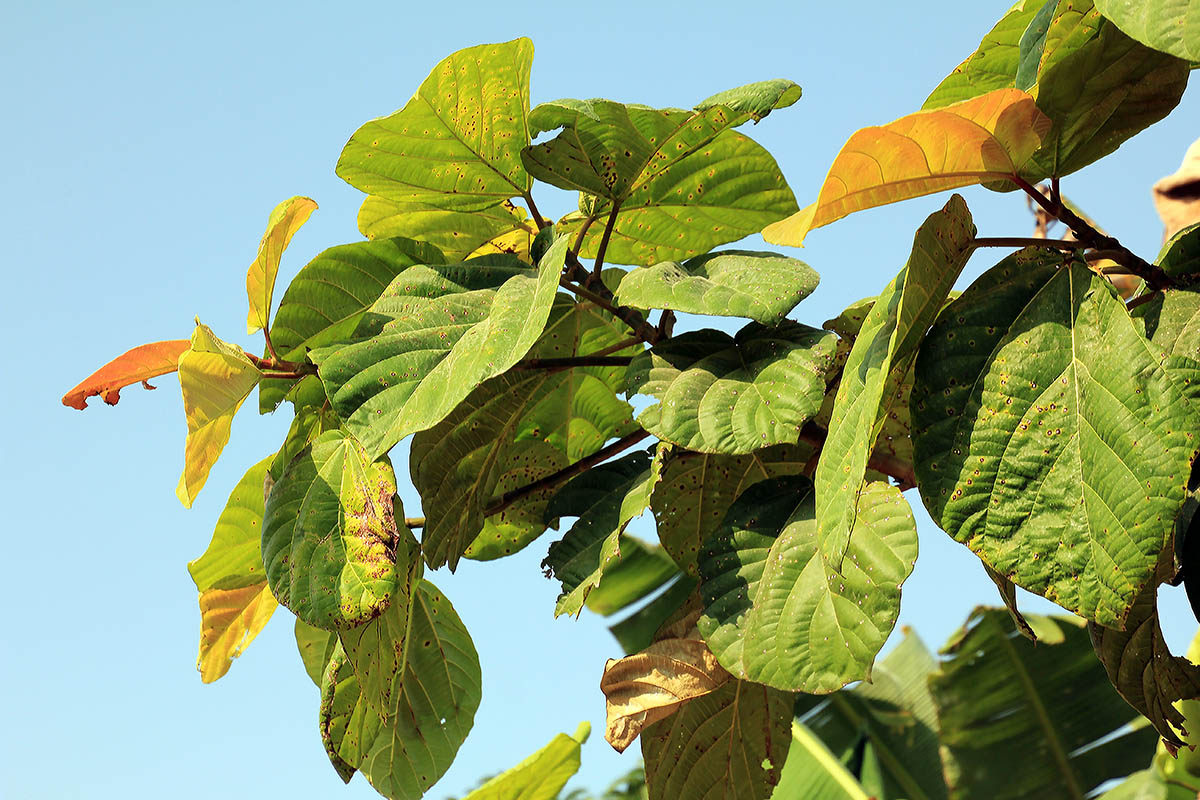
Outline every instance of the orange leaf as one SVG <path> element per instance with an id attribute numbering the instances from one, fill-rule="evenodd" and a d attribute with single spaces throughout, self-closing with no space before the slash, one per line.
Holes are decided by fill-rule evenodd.
<path id="1" fill-rule="evenodd" d="M 967 185 L 1012 179 L 1050 131 L 1051 123 L 1027 93 L 1014 89 L 1000 89 L 942 108 L 915 112 L 886 125 L 861 129 L 852 135 L 837 156 L 820 191 L 817 202 L 763 230 L 764 239 L 775 244 L 801 246 L 807 232 L 857 211 Z"/>
<path id="2" fill-rule="evenodd" d="M 132 349 L 103 366 L 62 397 L 62 404 L 81 410 L 87 407 L 87 397 L 101 396 L 106 404 L 115 405 L 119 400 L 119 390 L 140 380 L 148 389 L 153 388 L 145 382 L 150 378 L 176 371 L 179 356 L 191 346 L 189 340 L 172 340 L 146 344 Z"/>

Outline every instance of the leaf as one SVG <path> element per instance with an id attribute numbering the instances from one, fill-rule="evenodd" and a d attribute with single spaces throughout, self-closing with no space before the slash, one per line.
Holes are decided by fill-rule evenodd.
<path id="1" fill-rule="evenodd" d="M 210 470 L 228 441 L 233 416 L 263 375 L 240 349 L 217 338 L 208 327 L 197 321 L 189 348 L 178 357 L 178 368 L 188 431 L 185 446 L 185 466 L 175 493 L 185 507 L 189 508 L 206 481 Z"/>
<path id="2" fill-rule="evenodd" d="M 1155 207 L 1164 224 L 1165 236 L 1173 240 L 1176 234 L 1189 226 L 1200 223 L 1200 140 L 1196 140 L 1188 149 L 1181 165 L 1176 172 L 1157 181 L 1152 188 Z"/>
<path id="3" fill-rule="evenodd" d="M 807 800 L 875 800 L 863 788 L 857 779 L 830 750 L 825 743 L 803 724 L 792 721 L 792 738 L 786 760 L 781 771 L 778 785 L 771 797 L 780 800 L 803 797 Z"/>
<path id="4" fill-rule="evenodd" d="M 320 689 L 323 674 L 333 655 L 339 641 L 336 633 L 312 626 L 297 617 L 295 622 L 294 633 L 298 649 L 307 674 L 316 686 Z"/>
<path id="5" fill-rule="evenodd" d="M 459 266 L 410 268 L 395 279 L 360 324 L 357 335 L 367 337 L 355 343 L 318 349 L 311 353 L 335 410 L 373 458 L 383 453 L 410 434 L 435 426 L 483 380 L 501 374 L 525 356 L 545 328 L 566 254 L 567 242 L 560 239 L 545 253 L 535 274 L 525 270 L 521 262 L 496 256 L 483 263 L 469 262 Z"/>
<path id="6" fill-rule="evenodd" d="M 457 51 L 437 64 L 405 107 L 389 116 L 366 123 L 356 131 L 343 150 L 337 166 L 337 175 L 366 194 L 401 203 L 420 203 L 448 210 L 469 212 L 490 208 L 528 191 L 532 182 L 521 162 L 520 150 L 529 142 L 529 77 L 534 47 L 528 39 L 522 38 L 500 44 L 486 44 Z"/>
<path id="7" fill-rule="evenodd" d="M 626 654 L 631 654 L 643 650 L 651 644 L 656 633 L 668 619 L 680 609 L 689 598 L 693 596 L 697 583 L 695 579 L 687 576 L 682 576 L 667 585 L 666 589 L 640 608 L 608 628 Z"/>
<path id="8" fill-rule="evenodd" d="M 547 745 L 512 768 L 491 779 L 469 794 L 462 800 L 554 800 L 567 782 L 579 770 L 581 746 L 588 738 L 591 727 L 588 722 L 582 722 L 578 727 L 574 735 L 558 734 Z"/>
<path id="9" fill-rule="evenodd" d="M 1162 269 L 1168 276 L 1176 277 L 1200 273 L 1200 221 L 1175 233 L 1163 246 L 1154 264 Z"/>
<path id="10" fill-rule="evenodd" d="M 262 538 L 262 554 L 273 593 L 279 601 L 307 623 L 330 631 L 368 622 L 386 609 L 408 564 L 406 546 L 397 543 L 399 535 L 394 516 L 395 477 L 388 461 L 374 462 L 346 431 L 336 430 L 321 435 L 288 465 L 279 481 L 272 488 L 266 506 Z"/>
<path id="11" fill-rule="evenodd" d="M 1127 35 L 1147 46 L 1193 62 L 1200 61 L 1200 4 L 1193 0 L 1096 0 L 1096 7 L 1102 14 L 1113 22 Z"/>
<path id="12" fill-rule="evenodd" d="M 768 478 L 801 473 L 814 452 L 810 444 L 781 445 L 740 456 L 712 455 L 677 450 L 664 462 L 662 480 L 651 495 L 651 506 L 662 546 L 686 575 L 697 576 L 696 558 L 702 543 L 718 529 L 728 509 L 748 486 Z"/>
<path id="13" fill-rule="evenodd" d="M 1183 382 L 1164 369 L 1165 353 L 1143 337 L 1106 281 L 1067 256 L 1031 249 L 1012 255 L 987 272 L 945 310 L 926 337 L 917 360 L 911 404 L 918 483 L 924 503 L 937 524 L 1007 579 L 1102 625 L 1121 626 L 1141 588 L 1149 582 L 1183 501 L 1195 445 L 1196 414 L 1182 390 Z"/>
<path id="14" fill-rule="evenodd" d="M 1140 592 L 1126 621 L 1125 631 L 1090 623 L 1088 628 L 1097 656 L 1106 669 L 1109 679 L 1120 695 L 1139 713 L 1152 723 L 1168 749 L 1174 752 L 1187 743 L 1180 737 L 1187 734 L 1184 716 L 1174 704 L 1178 701 L 1200 699 L 1200 668 L 1185 658 L 1173 656 L 1163 638 L 1156 606 L 1156 594 L 1159 580 L 1153 580 Z M 1164 553 L 1159 566 L 1159 579 L 1168 577 L 1172 570 L 1171 555 Z"/>
<path id="15" fill-rule="evenodd" d="M 736 677 L 790 691 L 827 694 L 855 680 L 871 680 L 871 664 L 890 633 L 899 613 L 900 587 L 911 571 L 917 555 L 916 523 L 897 488 L 872 482 L 861 491 L 860 508 L 841 570 L 834 569 L 820 554 L 812 483 L 804 476 L 788 476 L 758 483 L 742 494 L 727 512 L 723 525 L 706 543 L 698 560 L 704 609 L 698 627 L 723 667 Z"/>
<path id="16" fill-rule="evenodd" d="M 795 199 L 773 157 L 762 146 L 740 133 L 729 130 L 637 188 L 620 206 L 605 255 L 607 263 L 646 265 L 666 260 L 682 261 L 755 233 L 797 210 Z M 582 198 L 589 211 L 569 214 L 561 218 L 555 228 L 572 236 L 572 242 L 582 234 L 579 257 L 595 258 L 611 208 L 609 202 Z"/>
<path id="17" fill-rule="evenodd" d="M 537 232 L 524 210 L 507 201 L 493 207 L 476 211 L 446 210 L 433 205 L 395 202 L 373 195 L 364 201 L 358 215 L 359 230 L 368 238 L 374 240 L 391 237 L 404 237 L 436 246 L 451 261 L 465 260 L 490 241 L 514 232 L 526 232 L 531 238 Z"/>
<path id="18" fill-rule="evenodd" d="M 342 245 L 326 249 L 304 267 L 287 287 L 270 330 L 272 341 L 280 358 L 302 363 L 309 350 L 350 340 L 362 318 L 396 276 L 413 265 L 442 265 L 446 259 L 436 247 L 407 239 L 394 238 Z M 265 413 L 274 409 L 282 401 L 287 382 L 280 380 L 265 380 L 260 389 L 260 411 Z"/>
<path id="19" fill-rule="evenodd" d="M 997 800 L 1083 798 L 1111 778 L 1124 776 L 1132 763 L 1143 760 L 1154 735 L 1147 729 L 1129 725 L 1138 718 L 1104 682 L 1081 621 L 1069 617 L 1029 617 L 1042 640 L 1035 644 L 1018 636 L 1005 610 L 976 608 L 962 630 L 946 645 L 940 671 L 929 682 L 937 706 L 947 781 L 952 798 Z"/>
<path id="20" fill-rule="evenodd" d="M 776 783 L 788 749 L 792 698 L 785 693 L 745 681 L 731 681 L 714 691 L 684 703 L 676 713 L 646 729 L 641 737 L 649 800 L 704 799 L 737 797 L 741 800 L 769 798 Z"/>
<path id="21" fill-rule="evenodd" d="M 984 569 L 989 578 L 996 585 L 1002 600 L 1011 617 L 1013 623 L 1020 634 L 1031 641 L 1037 641 L 1037 636 L 1035 631 L 1019 610 L 1016 598 L 1016 585 L 1006 577 L 984 564 Z"/>
<path id="22" fill-rule="evenodd" d="M 1000 89 L 938 109 L 918 111 L 881 127 L 867 127 L 853 134 L 836 157 L 815 203 L 786 219 L 763 230 L 764 238 L 770 243 L 801 246 L 807 232 L 861 210 L 963 186 L 1011 179 L 1050 132 L 1051 121 L 1037 108 L 1031 96 L 1016 89 Z"/>
<path id="23" fill-rule="evenodd" d="M 419 580 L 413 588 L 410 615 L 406 603 L 395 603 L 376 621 L 341 633 L 360 691 L 338 754 L 357 768 L 380 794 L 391 799 L 421 797 L 447 769 L 471 728 L 481 695 L 481 677 L 478 656 L 467 630 L 447 599 L 429 581 Z"/>
<path id="24" fill-rule="evenodd" d="M 260 546 L 264 507 L 263 484 L 271 458 L 269 457 L 249 469 L 233 490 L 217 522 L 211 542 L 203 555 L 188 564 L 188 569 L 199 593 L 201 613 L 201 635 L 197 667 L 204 683 L 214 682 L 227 672 L 232 662 L 259 633 L 273 614 L 277 604 L 268 587 Z"/>
<path id="25" fill-rule="evenodd" d="M 622 752 L 639 737 L 645 728 L 672 715 L 687 701 L 711 693 L 731 679 L 696 633 L 695 637 L 669 638 L 655 642 L 641 652 L 618 660 L 608 659 L 599 686 L 606 696 L 607 716 L 605 738 L 618 752 Z"/>
<path id="26" fill-rule="evenodd" d="M 356 713 L 363 714 L 359 709 L 361 697 L 358 678 L 339 639 L 334 635 L 334 648 L 325 666 L 320 680 L 321 698 L 319 709 L 318 725 L 324 749 L 333 767 L 344 783 L 349 783 L 357 769 L 356 764 L 361 755 L 357 748 L 357 740 L 353 732 L 348 731 Z M 344 751 L 356 760 L 354 764 L 346 760 L 340 754 Z"/>
<path id="27" fill-rule="evenodd" d="M 835 353 L 834 335 L 787 320 L 771 329 L 752 321 L 732 337 L 718 330 L 707 329 L 680 334 L 635 357 L 627 372 L 627 393 L 651 396 L 659 402 L 644 409 L 637 419 L 642 428 L 667 441 L 700 452 L 740 455 L 775 444 L 798 442 L 802 425 L 816 414 L 824 396 L 826 371 Z"/>
<path id="28" fill-rule="evenodd" d="M 819 281 L 817 273 L 801 261 L 772 253 L 731 250 L 699 256 L 681 264 L 669 261 L 629 272 L 622 281 L 616 295 L 620 304 L 644 310 L 663 309 L 706 315 L 747 317 L 766 325 L 777 325 L 802 300 L 815 290 Z"/>
<path id="29" fill-rule="evenodd" d="M 587 608 L 595 613 L 610 616 L 635 604 L 680 575 L 675 563 L 660 545 L 650 545 L 633 536 L 623 535 L 620 542 L 620 553 L 613 563 L 606 565 L 600 582 L 589 594 L 586 603 Z"/>
<path id="30" fill-rule="evenodd" d="M 634 452 L 614 461 L 599 465 L 574 478 L 555 493 L 546 506 L 545 515 L 547 522 L 565 516 L 579 517 L 563 538 L 551 544 L 546 557 L 542 562 L 543 571 L 561 582 L 562 590 L 555 606 L 555 616 L 580 613 L 592 590 L 599 585 L 607 567 L 617 561 L 621 554 L 621 536 L 628 523 L 648 507 L 650 494 L 658 476 L 654 473 L 662 468 L 659 462 L 653 470 L 650 455 L 645 452 Z"/>
<path id="31" fill-rule="evenodd" d="M 306 447 L 326 432 L 340 428 L 340 421 L 331 410 L 307 407 L 297 409 L 283 444 L 275 455 L 270 465 L 268 475 L 272 483 L 280 480 L 288 464 Z"/>
<path id="32" fill-rule="evenodd" d="M 896 394 L 886 391 L 888 380 L 903 380 L 909 372 L 923 336 L 939 314 L 954 283 L 974 249 L 975 226 L 963 199 L 955 194 L 941 211 L 934 213 L 918 228 L 909 261 L 874 303 L 858 331 L 842 373 L 825 444 L 814 476 L 817 528 L 821 552 L 834 570 L 839 570 L 857 512 L 857 496 L 864 481 L 867 464 Z"/>
<path id="33" fill-rule="evenodd" d="M 148 389 L 154 389 L 147 381 L 151 378 L 176 371 L 179 356 L 191 346 L 188 340 L 173 340 L 147 344 L 136 347 L 107 363 L 63 396 L 62 401 L 63 405 L 82 410 L 87 407 L 86 398 L 100 395 L 106 404 L 115 405 L 119 400 L 120 389 L 140 381 Z"/>
<path id="34" fill-rule="evenodd" d="M 261 240 L 256 259 L 248 269 L 246 283 L 249 305 L 247 324 L 247 333 L 252 334 L 268 326 L 275 282 L 282 254 L 299 228 L 305 223 L 318 204 L 309 198 L 297 196 L 284 201 L 273 210 L 268 221 L 267 229 Z"/>

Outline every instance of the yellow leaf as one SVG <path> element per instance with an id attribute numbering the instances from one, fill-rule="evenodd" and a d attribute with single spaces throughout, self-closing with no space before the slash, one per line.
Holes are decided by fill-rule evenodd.
<path id="1" fill-rule="evenodd" d="M 247 272 L 246 284 L 249 301 L 249 312 L 247 320 L 247 333 L 252 334 L 268 325 L 274 286 L 282 254 L 298 229 L 302 226 L 317 207 L 316 202 L 307 197 L 297 196 L 284 201 L 277 206 L 270 215 L 266 231 L 261 239 L 257 256 Z"/>
<path id="2" fill-rule="evenodd" d="M 198 323 L 191 340 L 191 347 L 179 357 L 178 369 L 188 430 L 185 448 L 185 466 L 176 491 L 181 502 L 189 508 L 205 482 L 209 472 L 228 440 L 232 417 L 263 375 L 240 349 L 218 339 L 209 328 Z"/>
<path id="3" fill-rule="evenodd" d="M 532 221 L 522 221 L 514 229 L 504 232 L 485 242 L 469 254 L 468 258 L 507 252 L 526 262 L 532 263 L 530 252 L 531 245 L 538 232 L 536 227 Z"/>
<path id="4" fill-rule="evenodd" d="M 642 652 L 617 660 L 608 660 L 601 681 L 601 688 L 607 699 L 607 720 L 605 738 L 619 752 L 623 752 L 640 734 L 644 728 L 674 713 L 682 703 L 713 691 L 732 678 L 719 664 L 695 628 L 687 638 L 668 638 L 655 642 Z"/>
<path id="5" fill-rule="evenodd" d="M 212 589 L 201 593 L 199 600 L 202 617 L 202 626 L 197 665 L 204 683 L 214 682 L 229 670 L 231 663 L 258 634 L 270 619 L 278 604 L 265 581 L 230 590 Z"/>
<path id="6" fill-rule="evenodd" d="M 764 239 L 775 244 L 801 246 L 807 232 L 857 211 L 967 185 L 1012 179 L 1050 131 L 1051 123 L 1027 93 L 1014 89 L 1000 89 L 942 108 L 915 112 L 884 126 L 863 128 L 852 135 L 837 156 L 814 204 L 763 230 Z"/>

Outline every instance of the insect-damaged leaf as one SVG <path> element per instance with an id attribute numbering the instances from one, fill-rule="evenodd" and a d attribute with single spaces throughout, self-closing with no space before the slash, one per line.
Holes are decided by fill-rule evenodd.
<path id="1" fill-rule="evenodd" d="M 466 796 L 462 800 L 555 800 L 566 783 L 579 770 L 581 747 L 590 734 L 591 724 L 583 721 L 572 736 L 561 733 L 556 735 L 548 744 L 516 766 L 492 778 Z"/>
<path id="2" fill-rule="evenodd" d="M 261 631 L 274 612 L 277 602 L 268 587 L 261 551 L 262 525 L 264 510 L 264 483 L 271 456 L 249 469 L 233 490 L 217 522 L 212 540 L 203 555 L 188 564 L 188 569 L 199 593 L 201 616 L 201 634 L 197 667 L 204 683 L 210 683 L 225 675 L 232 662 Z"/>
<path id="3" fill-rule="evenodd" d="M 1036 150 L 1050 130 L 1050 120 L 1038 109 L 1030 95 L 1015 89 L 999 89 L 940 109 L 919 111 L 880 127 L 866 127 L 852 135 L 833 162 L 816 202 L 783 221 L 768 226 L 762 233 L 769 243 L 800 246 L 808 232 L 857 211 L 954 188 L 1009 179 Z"/>
<path id="4" fill-rule="evenodd" d="M 373 463 L 355 440 L 342 430 L 324 433 L 298 454 L 272 488 L 266 504 L 262 538 L 262 555 L 273 594 L 300 618 L 314 626 L 330 630 L 359 625 L 379 615 L 387 607 L 408 567 L 409 554 L 400 537 L 394 517 L 395 476 L 387 460 Z"/>
<path id="5" fill-rule="evenodd" d="M 147 389 L 152 389 L 147 380 L 154 377 L 176 371 L 179 356 L 191 346 L 189 340 L 172 340 L 141 345 L 130 350 L 106 364 L 64 395 L 62 399 L 63 405 L 82 410 L 87 407 L 87 397 L 100 396 L 108 405 L 115 405 L 119 400 L 119 393 L 122 388 L 141 381 Z"/>
<path id="6" fill-rule="evenodd" d="M 437 424 L 486 379 L 504 372 L 527 353 L 545 329 L 568 245 L 562 237 L 543 256 L 536 272 L 512 256 L 497 256 L 448 267 L 412 267 L 398 275 L 360 323 L 356 335 L 361 341 L 314 350 L 311 354 L 335 410 L 373 458 L 409 435 Z"/>
<path id="7" fill-rule="evenodd" d="M 646 430 L 664 440 L 694 451 L 735 455 L 748 453 L 771 445 L 797 443 L 802 425 L 817 414 L 825 395 L 825 375 L 832 362 L 836 345 L 835 335 L 786 320 L 773 328 L 750 322 L 733 337 L 711 328 L 679 334 L 634 357 L 626 376 L 627 393 L 651 396 L 658 401 L 641 412 L 637 421 Z"/>
<path id="8" fill-rule="evenodd" d="M 177 497 L 188 508 L 205 483 L 210 470 L 228 441 L 233 416 L 263 375 L 241 349 L 220 341 L 208 327 L 197 323 L 189 347 L 178 359 L 178 368 L 188 431 L 185 446 L 185 467 L 176 490 Z"/>
<path id="9" fill-rule="evenodd" d="M 891 632 L 899 612 L 900 586 L 911 572 L 917 555 L 916 529 L 912 514 L 898 489 L 878 481 L 862 489 L 859 510 L 841 569 L 834 569 L 821 554 L 816 533 L 815 506 L 811 481 L 801 475 L 755 483 L 731 506 L 719 531 L 706 542 L 699 559 L 702 598 L 706 606 L 698 627 L 722 665 L 736 677 L 790 691 L 829 693 L 855 680 L 870 680 L 873 660 Z"/>
<path id="10" fill-rule="evenodd" d="M 702 255 L 681 263 L 669 261 L 630 271 L 622 281 L 616 295 L 621 304 L 641 309 L 666 309 L 704 315 L 747 317 L 765 325 L 776 325 L 802 300 L 814 291 L 819 281 L 817 273 L 801 261 L 772 253 L 730 250 Z"/>
<path id="11" fill-rule="evenodd" d="M 271 213 L 265 233 L 261 240 L 257 256 L 247 271 L 246 283 L 249 305 L 247 324 L 247 333 L 252 334 L 268 326 L 275 282 L 282 254 L 296 232 L 307 220 L 318 205 L 308 197 L 294 197 L 280 203 Z"/>
<path id="12" fill-rule="evenodd" d="M 954 538 L 972 548 L 994 571 L 1082 616 L 1111 627 L 1121 627 L 1138 593 L 1150 580 L 1183 501 L 1200 422 L 1180 379 L 1160 346 L 1146 340 L 1106 281 L 1081 263 L 1059 254 L 1030 249 L 1010 256 L 986 273 L 944 311 L 925 339 L 917 359 L 911 404 L 918 485 L 931 517 Z"/>
<path id="13" fill-rule="evenodd" d="M 392 202 L 424 204 L 447 210 L 476 211 L 489 208 L 528 191 L 532 182 L 521 162 L 521 149 L 528 144 L 529 78 L 534 49 L 529 39 L 521 38 L 506 43 L 481 45 L 458 51 L 439 62 L 406 106 L 389 116 L 366 123 L 356 131 L 342 151 L 336 174 L 358 189 Z"/>

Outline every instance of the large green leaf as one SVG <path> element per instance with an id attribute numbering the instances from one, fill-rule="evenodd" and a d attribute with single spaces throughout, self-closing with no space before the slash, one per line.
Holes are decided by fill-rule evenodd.
<path id="1" fill-rule="evenodd" d="M 493 257 L 450 267 L 412 267 L 399 275 L 360 322 L 354 343 L 317 349 L 311 352 L 336 412 L 374 458 L 410 434 L 435 426 L 482 381 L 505 371 L 523 357 L 540 336 L 546 324 L 568 245 L 561 238 L 546 252 L 535 274 L 527 271 L 524 264 L 513 257 Z"/>
<path id="2" fill-rule="evenodd" d="M 931 215 L 917 231 L 909 261 L 877 299 L 862 324 L 843 369 L 827 437 L 814 478 L 816 493 L 816 519 L 821 552 L 835 571 L 840 569 L 857 514 L 858 496 L 865 477 L 867 464 L 889 411 L 888 402 L 897 400 L 897 391 L 885 392 L 893 373 L 902 381 L 909 371 L 923 336 L 937 317 L 953 285 L 974 248 L 975 227 L 964 200 L 955 194 L 942 210 Z"/>
<path id="3" fill-rule="evenodd" d="M 859 510 L 841 571 L 834 569 L 819 551 L 812 482 L 802 476 L 788 476 L 758 483 L 745 491 L 729 509 L 722 527 L 707 541 L 698 561 L 705 610 L 698 627 L 723 667 L 738 677 L 791 691 L 829 693 L 855 680 L 871 679 L 871 664 L 890 633 L 899 613 L 900 587 L 911 571 L 917 555 L 917 527 L 900 491 L 883 483 L 870 483 L 862 490 Z"/>
<path id="4" fill-rule="evenodd" d="M 925 102 L 922 108 L 939 108 L 984 94 L 997 89 L 1012 88 L 1021 62 L 1021 40 L 1033 19 L 1043 7 L 1056 5 L 1057 0 L 1019 0 L 982 40 L 978 48 L 936 87 Z"/>
<path id="5" fill-rule="evenodd" d="M 869 795 L 860 782 L 821 739 L 802 723 L 792 722 L 792 737 L 786 760 L 781 771 L 779 782 L 771 796 L 773 800 L 791 800 L 798 797 L 807 800 L 878 800 L 874 795 Z"/>
<path id="6" fill-rule="evenodd" d="M 416 203 L 399 203 L 371 195 L 364 202 L 358 214 L 359 229 L 367 238 L 405 237 L 436 246 L 450 261 L 465 260 L 488 242 L 518 230 L 524 230 L 531 236 L 537 233 L 524 210 L 507 201 L 495 207 L 476 211 L 448 210 Z"/>
<path id="7" fill-rule="evenodd" d="M 590 723 L 584 722 L 579 725 L 574 735 L 558 734 L 548 744 L 516 766 L 494 777 L 466 796 L 463 800 L 555 800 L 565 784 L 579 769 L 581 747 L 590 734 Z"/>
<path id="8" fill-rule="evenodd" d="M 355 686 L 347 681 L 334 687 L 329 705 L 335 712 L 346 705 L 337 703 L 341 693 L 353 698 L 352 711 L 343 717 L 342 734 L 331 737 L 334 751 L 340 759 L 359 770 L 379 793 L 394 800 L 420 797 L 445 773 L 472 726 L 481 695 L 481 674 L 477 652 L 465 627 L 448 600 L 429 581 L 419 580 L 412 589 L 412 604 L 395 602 L 384 615 L 371 623 L 341 632 L 347 662 L 352 668 Z M 333 713 L 330 720 L 335 723 L 340 719 Z"/>
<path id="9" fill-rule="evenodd" d="M 680 575 L 675 563 L 660 545 L 650 545 L 633 536 L 623 535 L 620 541 L 619 553 L 612 563 L 606 565 L 599 583 L 588 596 L 586 605 L 589 610 L 605 616 L 610 616 L 630 607 Z"/>
<path id="10" fill-rule="evenodd" d="M 270 330 L 273 345 L 281 358 L 299 362 L 305 359 L 309 350 L 351 339 L 362 317 L 398 274 L 414 265 L 441 265 L 447 260 L 436 247 L 409 239 L 393 238 L 337 246 L 324 250 L 305 266 L 287 287 Z M 264 380 L 260 388 L 260 411 L 265 413 L 274 409 L 284 397 L 289 382 L 278 380 Z"/>
<path id="11" fill-rule="evenodd" d="M 739 456 L 716 455 L 674 450 L 664 464 L 662 478 L 651 497 L 651 509 L 655 518 L 660 541 L 667 552 L 687 575 L 698 576 L 697 555 L 703 542 L 719 528 L 727 510 L 748 486 L 768 478 L 802 473 L 813 452 L 812 446 L 802 443 L 798 445 L 781 445 Z"/>
<path id="12" fill-rule="evenodd" d="M 702 255 L 682 263 L 670 261 L 631 271 L 622 281 L 617 293 L 617 300 L 625 305 L 641 309 L 665 309 L 705 315 L 748 317 L 765 325 L 776 325 L 802 300 L 815 290 L 819 281 L 818 274 L 801 261 L 772 253 L 732 250 Z"/>
<path id="13" fill-rule="evenodd" d="M 373 463 L 358 443 L 342 430 L 324 433 L 289 464 L 267 499 L 262 536 L 262 555 L 273 594 L 286 606 L 309 624 L 330 630 L 361 624 L 381 614 L 388 605 L 408 565 L 408 549 L 399 544 L 393 506 L 396 484 L 391 465 L 386 460 Z"/>
<path id="14" fill-rule="evenodd" d="M 1200 61 L 1200 3 L 1195 0 L 1096 0 L 1096 7 L 1103 15 L 1113 22 L 1127 35 L 1147 46 L 1193 62 Z"/>
<path id="15" fill-rule="evenodd" d="M 698 150 L 641 184 L 620 206 L 606 252 L 606 260 L 611 263 L 647 265 L 666 260 L 682 261 L 762 230 L 766 226 L 797 211 L 796 201 L 773 157 L 757 143 L 737 131 L 726 131 Z M 587 202 L 588 212 L 571 213 L 560 219 L 557 228 L 577 238 L 586 225 L 579 256 L 595 257 L 612 207 L 609 201 Z"/>
<path id="16" fill-rule="evenodd" d="M 210 544 L 202 555 L 188 564 L 188 569 L 199 593 L 201 613 L 201 635 L 197 667 L 205 684 L 217 680 L 227 672 L 232 662 L 259 633 L 273 614 L 277 604 L 268 587 L 261 551 L 262 527 L 264 508 L 264 481 L 271 458 L 269 457 L 249 469 L 235 487 L 218 519 Z"/>
<path id="17" fill-rule="evenodd" d="M 355 132 L 341 154 L 336 173 L 356 188 L 394 202 L 425 204 L 448 210 L 475 211 L 495 206 L 507 199 L 527 192 L 532 182 L 521 162 L 520 151 L 528 143 L 529 77 L 534 45 L 526 38 L 500 44 L 486 44 L 461 50 L 440 61 L 405 107 L 389 116 L 366 123 Z"/>
<path id="18" fill-rule="evenodd" d="M 1141 588 L 1149 582 L 1183 500 L 1195 443 L 1196 415 L 1175 378 L 1160 366 L 1167 356 L 1143 337 L 1108 283 L 1079 262 L 1047 251 L 1027 250 L 1011 256 L 986 273 L 943 313 L 925 340 L 917 360 L 912 400 L 917 475 L 923 501 L 941 528 L 976 552 L 991 568 L 1018 584 L 1103 625 L 1120 628 Z"/>
<path id="19" fill-rule="evenodd" d="M 1130 726 L 1138 717 L 1112 690 L 1092 653 L 1089 638 L 1079 619 L 1029 617 L 1040 633 L 1037 645 L 1021 637 L 1004 609 L 976 609 L 962 631 L 946 645 L 941 669 L 929 681 L 937 705 L 950 797 L 957 799 L 1020 800 L 1083 798 L 1110 779 L 1123 776 L 1150 758 L 1154 733 L 1146 727 Z"/>
<path id="20" fill-rule="evenodd" d="M 537 492 L 485 522 L 484 509 L 502 493 L 530 483 L 600 449 L 610 437 L 623 435 L 633 428 L 631 408 L 615 396 L 621 370 L 603 366 L 554 372 L 546 370 L 516 371 L 488 380 L 459 403 L 443 421 L 414 437 L 410 458 L 411 478 L 421 497 L 427 520 L 423 533 L 423 554 L 433 568 L 449 562 L 453 569 L 462 555 L 486 558 L 514 553 L 546 529 L 542 514 L 550 491 Z M 619 343 L 625 335 L 607 315 L 561 298 L 540 341 L 529 352 L 535 358 L 565 357 Z"/>
<path id="21" fill-rule="evenodd" d="M 773 328 L 750 322 L 733 337 L 719 330 L 707 329 L 680 334 L 635 357 L 627 372 L 627 392 L 647 395 L 659 401 L 640 412 L 637 423 L 661 439 L 698 452 L 743 454 L 772 445 L 797 443 L 802 425 L 817 414 L 824 397 L 826 373 L 835 354 L 836 336 L 787 320 Z"/>
<path id="22" fill-rule="evenodd" d="M 681 798 L 700 800 L 720 800 L 737 797 L 741 800 L 768 799 L 777 783 L 788 749 L 792 699 L 787 693 L 749 682 L 733 680 L 714 691 L 686 702 L 674 714 L 646 729 L 641 736 L 649 800 L 674 800 Z"/>

